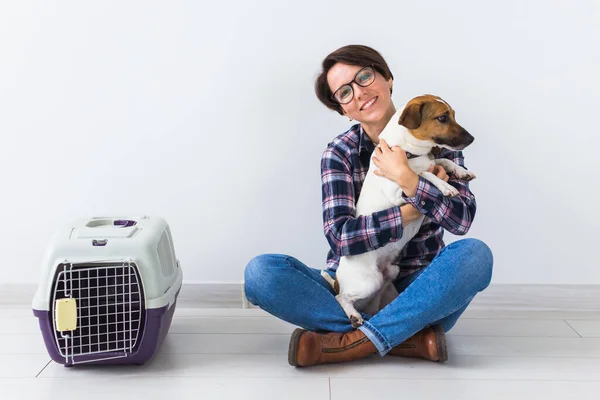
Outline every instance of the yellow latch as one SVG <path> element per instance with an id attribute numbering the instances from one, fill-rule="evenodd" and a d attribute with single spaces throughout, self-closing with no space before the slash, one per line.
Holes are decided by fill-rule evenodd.
<path id="1" fill-rule="evenodd" d="M 77 326 L 77 304 L 76 299 L 70 298 L 65 298 L 56 300 L 55 308 L 56 314 L 55 319 L 57 332 L 58 331 L 62 332 L 67 331 L 72 331 L 76 330 Z"/>

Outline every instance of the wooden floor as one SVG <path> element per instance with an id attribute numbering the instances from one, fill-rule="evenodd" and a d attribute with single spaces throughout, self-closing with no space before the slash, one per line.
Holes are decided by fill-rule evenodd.
<path id="1" fill-rule="evenodd" d="M 31 399 L 85 398 L 89 400 L 114 398 L 169 399 L 311 399 L 438 399 L 600 399 L 600 312 L 467 311 L 448 335 L 449 362 L 441 364 L 421 360 L 374 356 L 354 363 L 295 369 L 287 364 L 287 352 L 290 333 L 295 327 L 270 316 L 260 309 L 210 308 L 177 308 L 169 335 L 156 358 L 143 367 L 109 367 L 91 366 L 66 368 L 49 360 L 37 323 L 29 308 L 22 306 L 0 306 L 0 384 L 7 398 Z"/>

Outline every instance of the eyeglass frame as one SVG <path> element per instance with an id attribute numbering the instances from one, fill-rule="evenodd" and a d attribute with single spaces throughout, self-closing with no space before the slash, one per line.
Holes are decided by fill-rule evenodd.
<path id="1" fill-rule="evenodd" d="M 354 96 L 354 88 L 352 87 L 352 83 L 356 83 L 359 87 L 367 87 L 373 84 L 377 77 L 377 71 L 376 64 L 371 64 L 365 66 L 358 71 L 355 75 L 352 81 L 349 82 L 340 86 L 336 91 L 332 93 L 331 98 L 336 102 L 341 105 L 349 104 L 353 100 Z M 335 98 L 335 93 L 336 93 L 345 86 L 349 86 L 352 91 L 352 96 L 348 102 L 342 103 Z M 358 75 L 367 68 L 371 68 L 373 71 L 373 81 L 366 85 L 361 85 L 357 80 Z"/>

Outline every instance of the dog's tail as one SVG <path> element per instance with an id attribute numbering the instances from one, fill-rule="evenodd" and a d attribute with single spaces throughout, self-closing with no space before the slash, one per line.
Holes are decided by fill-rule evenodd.
<path id="1" fill-rule="evenodd" d="M 320 274 L 332 287 L 337 295 L 338 293 L 339 295 L 339 283 L 336 281 L 338 280 L 333 279 L 330 274 L 323 270 L 321 270 Z"/>

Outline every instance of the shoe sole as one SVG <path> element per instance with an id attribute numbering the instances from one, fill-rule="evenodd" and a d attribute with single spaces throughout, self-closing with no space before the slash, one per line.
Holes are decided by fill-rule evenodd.
<path id="1" fill-rule="evenodd" d="M 436 336 L 437 348 L 439 356 L 439 362 L 444 362 L 448 360 L 448 355 L 446 341 L 445 337 L 445 333 L 441 325 L 437 325 L 432 327 L 434 331 Z"/>
<path id="2" fill-rule="evenodd" d="M 307 331 L 300 328 L 296 328 L 293 332 L 291 336 L 288 351 L 288 362 L 291 366 L 298 367 L 297 358 L 298 343 L 301 336 Z"/>

